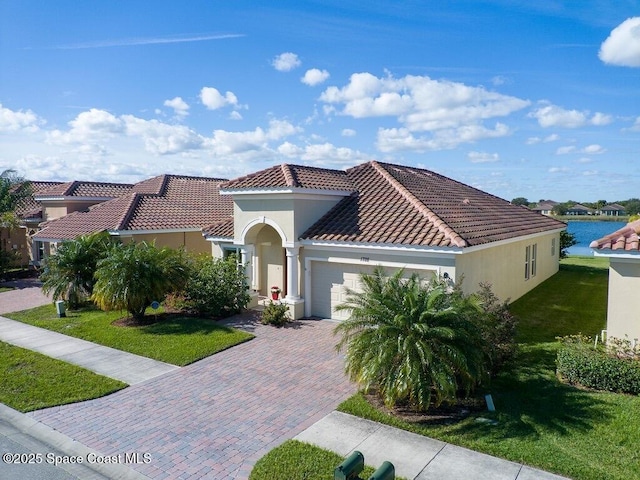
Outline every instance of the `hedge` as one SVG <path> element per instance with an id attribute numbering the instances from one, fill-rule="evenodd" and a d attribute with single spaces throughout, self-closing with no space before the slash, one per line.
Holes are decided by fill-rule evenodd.
<path id="1" fill-rule="evenodd" d="M 571 384 L 578 385 L 593 389 L 632 394 L 640 394 L 640 362 L 637 358 L 620 356 L 607 352 L 605 348 L 601 346 L 595 347 L 589 338 L 570 337 L 562 339 L 563 343 L 557 354 L 557 374 Z"/>

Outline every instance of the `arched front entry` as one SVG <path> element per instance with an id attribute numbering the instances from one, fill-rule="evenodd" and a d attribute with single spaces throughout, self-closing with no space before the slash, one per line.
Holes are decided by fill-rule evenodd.
<path id="1" fill-rule="evenodd" d="M 271 225 L 263 224 L 264 225 L 254 227 L 257 231 L 255 235 L 254 246 L 254 260 L 255 264 L 254 273 L 258 277 L 254 279 L 254 284 L 260 296 L 270 296 L 270 288 L 277 285 L 282 291 L 283 298 L 286 294 L 287 277 L 285 248 L 282 247 L 282 239 L 276 230 Z"/>

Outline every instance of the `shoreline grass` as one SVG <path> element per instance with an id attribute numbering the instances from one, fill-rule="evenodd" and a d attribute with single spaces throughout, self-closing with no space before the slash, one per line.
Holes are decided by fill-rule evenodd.
<path id="1" fill-rule="evenodd" d="M 23 413 L 39 409 L 98 398 L 115 392 L 127 386 L 127 384 L 92 372 L 83 368 L 19 347 L 0 341 L 0 402 Z"/>
<path id="2" fill-rule="evenodd" d="M 112 323 L 125 315 L 121 312 L 106 312 L 93 308 L 88 308 L 76 311 L 67 311 L 67 318 L 58 318 L 53 304 L 4 315 L 8 318 L 103 345 L 179 366 L 184 366 L 254 338 L 252 334 L 218 324 L 213 320 L 189 317 L 172 317 L 166 320 L 139 326 L 116 326 Z"/>

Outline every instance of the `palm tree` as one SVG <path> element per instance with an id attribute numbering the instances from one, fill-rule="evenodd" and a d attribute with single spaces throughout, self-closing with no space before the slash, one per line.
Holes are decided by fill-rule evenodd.
<path id="1" fill-rule="evenodd" d="M 440 281 L 432 281 L 425 285 L 416 274 L 405 280 L 401 270 L 389 278 L 381 267 L 377 267 L 371 275 L 361 274 L 362 293 L 347 289 L 347 301 L 336 309 L 350 312 L 350 318 L 337 326 L 335 332 L 343 335 L 336 349 L 346 349 L 346 371 L 351 380 L 361 384 L 365 390 L 375 387 L 387 406 L 392 406 L 399 402 L 406 402 L 420 410 L 427 410 L 432 403 L 438 406 L 444 401 L 454 400 L 461 389 L 467 392 L 483 378 L 484 362 L 480 332 L 468 317 L 481 311 L 477 298 L 449 291 L 446 284 Z"/>
<path id="2" fill-rule="evenodd" d="M 58 248 L 55 254 L 49 256 L 43 262 L 43 272 L 41 276 L 43 283 L 42 288 L 45 294 L 52 293 L 54 300 L 62 299 L 68 302 L 69 308 L 75 309 L 85 300 L 91 296 L 95 283 L 94 274 L 96 270 L 98 261 L 105 257 L 113 241 L 107 232 L 93 234 L 79 237 L 74 240 L 64 242 Z"/>
<path id="3" fill-rule="evenodd" d="M 184 285 L 188 276 L 188 268 L 186 259 L 183 251 L 171 249 L 167 247 L 158 248 L 151 242 L 132 243 L 112 249 L 107 257 L 100 261 L 95 275 L 97 280 L 94 289 L 92 297 L 98 307 L 104 310 L 113 310 L 122 309 L 127 310 L 135 320 L 141 320 L 144 316 L 145 310 L 154 301 L 162 301 L 169 292 L 181 289 Z"/>

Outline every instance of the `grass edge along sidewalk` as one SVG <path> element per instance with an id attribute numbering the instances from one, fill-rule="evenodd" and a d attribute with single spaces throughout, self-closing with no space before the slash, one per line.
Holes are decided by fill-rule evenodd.
<path id="1" fill-rule="evenodd" d="M 212 320 L 175 315 L 167 316 L 159 315 L 158 321 L 154 321 L 154 315 L 149 315 L 150 324 L 135 326 L 120 326 L 116 324 L 123 316 L 123 312 L 106 312 L 93 308 L 87 308 L 76 311 L 67 311 L 67 317 L 58 318 L 54 304 L 48 304 L 43 306 L 3 315 L 8 318 L 99 344 L 179 366 L 184 366 L 254 338 L 252 334 L 219 324 Z"/>
<path id="2" fill-rule="evenodd" d="M 559 344 L 555 336 L 581 332 L 588 335 L 600 333 L 606 319 L 607 262 L 602 259 L 571 257 L 563 262 L 559 273 L 511 305 L 512 312 L 520 318 L 520 353 L 514 369 L 498 378 L 489 389 L 497 408 L 496 413 L 480 412 L 459 423 L 446 425 L 413 423 L 373 407 L 362 394 L 357 394 L 341 404 L 338 410 L 499 457 L 579 480 L 624 480 L 638 477 L 640 430 L 637 414 L 640 409 L 640 397 L 606 392 L 597 392 L 571 387 L 560 382 L 555 375 L 555 358 Z M 497 425 L 475 421 L 479 416 L 498 421 Z"/>
<path id="3" fill-rule="evenodd" d="M 0 342 L 0 402 L 23 413 L 39 409 L 98 398 L 115 392 L 128 386 L 124 383 L 92 372 L 83 368 L 23 348 Z"/>

